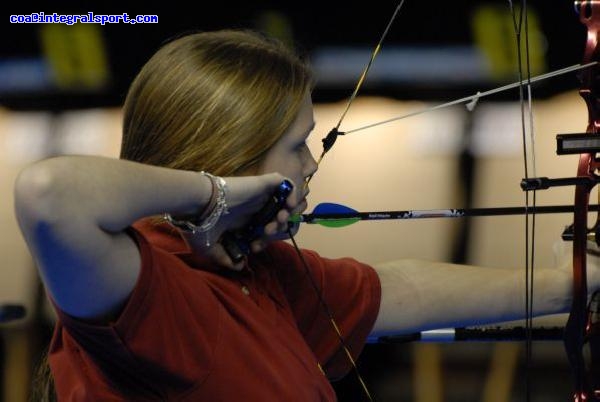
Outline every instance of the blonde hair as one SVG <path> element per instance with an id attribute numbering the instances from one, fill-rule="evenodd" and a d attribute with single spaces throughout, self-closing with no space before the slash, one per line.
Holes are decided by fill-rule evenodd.
<path id="1" fill-rule="evenodd" d="M 266 152 L 281 136 L 294 121 L 303 99 L 312 86 L 312 75 L 306 63 L 281 43 L 254 32 L 224 30 L 187 35 L 165 45 L 149 60 L 132 83 L 125 102 L 121 158 L 159 166 L 188 170 L 204 170 L 221 176 L 234 175 L 251 168 L 259 162 Z"/>
<path id="2" fill-rule="evenodd" d="M 146 63 L 131 85 L 125 102 L 121 158 L 148 164 L 186 170 L 204 170 L 222 176 L 233 175 L 248 170 L 258 163 L 271 146 L 282 136 L 295 119 L 305 95 L 313 87 L 312 74 L 307 64 L 281 43 L 251 31 L 219 31 L 193 34 L 179 38 L 165 45 Z M 35 377 L 32 398 L 36 401 L 55 401 L 56 396 L 46 354 Z"/>

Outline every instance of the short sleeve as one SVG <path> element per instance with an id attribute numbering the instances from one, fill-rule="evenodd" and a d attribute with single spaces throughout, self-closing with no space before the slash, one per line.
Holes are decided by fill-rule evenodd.
<path id="1" fill-rule="evenodd" d="M 351 366 L 330 320 L 317 295 L 316 287 L 339 328 L 345 343 L 354 358 L 358 357 L 373 327 L 379 311 L 381 291 L 378 275 L 372 267 L 350 258 L 332 259 L 324 258 L 314 251 L 302 250 L 302 254 L 307 264 L 312 281 L 307 275 L 306 269 L 294 248 L 286 243 L 281 242 L 273 247 L 273 253 L 285 262 L 281 265 L 280 278 L 287 299 L 290 304 L 300 330 L 309 345 L 322 364 L 325 371 L 330 379 L 336 379 L 345 375 Z"/>
<path id="2" fill-rule="evenodd" d="M 142 265 L 138 281 L 117 321 L 104 325 L 96 325 L 71 317 L 58 309 L 59 326 L 53 341 L 55 355 L 49 357 L 56 362 L 67 357 L 78 356 L 90 366 L 95 365 L 112 387 L 122 392 L 129 391 L 136 395 L 150 395 L 161 398 L 169 397 L 160 393 L 166 388 L 175 393 L 184 391 L 209 374 L 213 361 L 213 349 L 218 336 L 219 309 L 214 305 L 214 298 L 203 296 L 210 293 L 200 271 L 190 269 L 176 256 L 154 246 L 137 229 L 129 228 L 128 232 L 135 240 L 140 250 Z M 163 346 L 175 342 L 179 347 L 167 348 Z M 62 348 L 71 348 L 68 353 L 60 353 Z M 58 366 L 69 364 L 63 361 Z"/>

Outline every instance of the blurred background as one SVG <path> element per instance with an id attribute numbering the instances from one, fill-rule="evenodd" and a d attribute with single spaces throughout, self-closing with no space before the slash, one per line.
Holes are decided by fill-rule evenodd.
<path id="1" fill-rule="evenodd" d="M 54 318 L 14 218 L 12 188 L 17 173 L 26 165 L 57 154 L 90 154 L 117 157 L 120 148 L 121 106 L 128 87 L 143 63 L 167 40 L 187 32 L 225 28 L 255 28 L 284 40 L 311 59 L 318 80 L 314 93 L 316 127 L 309 144 L 315 155 L 321 152 L 321 138 L 336 125 L 361 72 L 397 4 L 393 2 L 354 5 L 344 2 L 323 7 L 323 2 L 267 2 L 213 3 L 146 2 L 142 5 L 72 4 L 65 2 L 4 5 L 0 51 L 0 305 L 22 305 L 27 309 L 25 317 L 1 325 L 0 367 L 3 401 L 27 401 L 33 372 L 50 339 Z M 518 186 L 523 174 L 520 96 L 517 89 L 480 100 L 473 111 L 457 106 L 341 136 L 311 183 L 310 209 L 320 202 L 339 202 L 362 211 L 510 206 L 523 206 L 524 195 Z M 515 23 L 507 1 L 406 1 L 358 97 L 340 128 L 345 131 L 518 81 Z M 417 343 L 367 345 L 358 366 L 378 401 L 524 401 L 525 375 L 530 373 L 533 401 L 562 401 L 570 399 L 571 378 L 561 342 L 535 342 L 531 367 L 526 371 L 523 344 L 482 342 L 441 344 Z M 298 237 L 299 244 L 329 257 L 350 256 L 372 263 L 401 258 L 414 258 L 512 268 L 524 271 L 525 251 L 524 217 L 490 217 L 458 220 L 430 220 L 360 223 L 344 228 L 303 227 Z M 575 175 L 577 157 L 555 155 L 555 134 L 586 131 L 587 111 L 577 92 L 579 84 L 576 72 L 533 85 L 533 125 L 536 141 L 537 175 L 564 178 Z M 531 75 L 538 75 L 581 62 L 586 32 L 569 0 L 541 1 L 527 1 Z M 11 24 L 9 15 L 52 14 L 118 14 L 159 16 L 156 24 Z M 567 214 L 538 216 L 536 224 L 536 266 L 555 266 L 557 257 L 551 249 L 572 217 Z M 573 188 L 561 188 L 538 193 L 538 205 L 572 204 Z M 335 384 L 340 401 L 362 400 L 353 374 Z M 564 325 L 564 316 L 552 317 L 547 325 Z"/>

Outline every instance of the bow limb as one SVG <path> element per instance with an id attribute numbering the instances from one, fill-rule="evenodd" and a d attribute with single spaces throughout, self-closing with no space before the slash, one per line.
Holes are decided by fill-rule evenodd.
<path id="1" fill-rule="evenodd" d="M 571 309 L 565 329 L 565 346 L 568 358 L 573 371 L 575 386 L 573 398 L 575 402 L 588 401 L 600 401 L 600 378 L 596 375 L 600 368 L 594 367 L 598 362 L 596 358 L 586 363 L 584 356 L 584 347 L 588 344 L 592 352 L 598 350 L 598 337 L 595 333 L 593 323 L 588 321 L 587 295 L 588 291 L 586 265 L 588 230 L 588 210 L 590 193 L 597 182 L 596 172 L 600 165 L 595 153 L 581 153 L 579 161 L 577 176 L 591 179 L 586 183 L 578 184 L 575 189 L 575 208 L 573 228 L 573 296 Z M 597 43 L 600 31 L 600 0 L 578 0 L 574 2 L 581 21 L 587 28 L 587 41 L 584 56 L 584 62 L 600 61 L 600 48 Z M 598 68 L 594 66 L 581 74 L 582 85 L 580 90 L 580 94 L 584 100 L 588 109 L 588 118 L 587 135 L 598 135 L 598 129 L 600 125 L 600 104 L 598 96 L 600 88 L 597 83 Z"/>

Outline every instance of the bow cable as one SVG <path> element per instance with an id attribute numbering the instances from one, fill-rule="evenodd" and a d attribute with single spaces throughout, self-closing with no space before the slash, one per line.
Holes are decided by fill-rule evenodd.
<path id="1" fill-rule="evenodd" d="M 532 158 L 531 163 L 535 176 L 535 158 L 533 120 L 531 101 L 532 96 L 531 91 L 530 62 L 529 52 L 527 0 L 522 0 L 517 17 L 512 0 L 508 0 L 513 22 L 516 44 L 519 81 L 519 97 L 521 113 L 521 122 L 524 168 L 524 176 L 527 181 L 529 176 L 528 145 L 524 91 L 525 85 L 527 89 L 527 102 L 529 125 L 529 141 Z M 533 298 L 533 287 L 535 255 L 535 226 L 536 216 L 535 212 L 536 202 L 536 193 L 534 189 L 530 204 L 529 193 L 525 191 L 525 237 L 525 309 L 526 335 L 525 340 L 526 358 L 525 389 L 527 402 L 531 400 L 530 371 L 532 356 Z M 523 79 L 522 38 L 522 28 L 524 24 L 525 30 L 525 63 L 527 78 L 524 83 Z M 534 208 L 532 208 L 530 221 L 530 205 Z"/>

